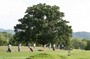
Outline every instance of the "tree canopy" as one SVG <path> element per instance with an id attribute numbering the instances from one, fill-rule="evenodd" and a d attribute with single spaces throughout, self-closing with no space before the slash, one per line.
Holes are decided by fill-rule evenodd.
<path id="1" fill-rule="evenodd" d="M 51 43 L 54 44 L 54 43 L 61 44 L 65 44 L 63 45 L 68 46 L 70 42 L 70 38 L 72 35 L 72 31 L 71 26 L 68 25 L 69 21 L 63 20 L 64 14 L 64 13 L 60 11 L 59 7 L 55 5 L 54 6 L 46 5 L 45 3 L 43 4 L 39 3 L 39 4 L 28 7 L 25 13 L 24 17 L 18 20 L 19 22 L 20 23 L 15 25 L 17 26 L 14 26 L 15 31 L 15 35 L 14 37 L 17 42 L 21 42 L 25 44 L 27 44 L 29 42 L 35 42 L 39 44 L 43 44 L 42 45 Z"/>

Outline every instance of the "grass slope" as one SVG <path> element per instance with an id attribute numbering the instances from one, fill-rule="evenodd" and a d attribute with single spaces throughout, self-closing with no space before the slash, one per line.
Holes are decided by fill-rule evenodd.
<path id="1" fill-rule="evenodd" d="M 32 47 L 33 48 L 34 52 L 29 51 L 28 47 L 24 46 L 21 47 L 22 51 L 21 49 L 21 52 L 18 52 L 17 50 L 17 46 L 13 46 L 12 48 L 12 52 L 11 53 L 7 52 L 5 51 L 7 51 L 7 47 L 5 46 L 0 46 L 0 59 L 90 59 L 90 51 L 78 50 L 73 50 L 72 49 L 71 54 L 72 55 L 68 56 L 68 51 L 66 50 L 62 50 L 56 49 L 56 51 L 52 51 L 52 49 L 39 47 L 34 48 Z M 38 51 L 36 50 L 41 49 L 45 51 Z"/>

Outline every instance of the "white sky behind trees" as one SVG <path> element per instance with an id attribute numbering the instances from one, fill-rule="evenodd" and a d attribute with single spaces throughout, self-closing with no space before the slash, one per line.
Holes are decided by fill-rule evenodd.
<path id="1" fill-rule="evenodd" d="M 27 8 L 27 7 L 32 6 L 39 3 L 45 3 L 51 5 L 56 5 L 60 7 L 60 11 L 64 12 L 65 14 L 65 15 L 64 19 L 70 22 L 70 26 L 71 25 L 74 32 L 81 31 L 85 31 L 90 32 L 90 20 L 89 22 L 90 18 L 90 0 L 0 0 L 0 28 L 7 29 L 13 29 L 14 26 L 18 23 L 18 19 L 22 18 L 25 14 L 25 12 Z"/>

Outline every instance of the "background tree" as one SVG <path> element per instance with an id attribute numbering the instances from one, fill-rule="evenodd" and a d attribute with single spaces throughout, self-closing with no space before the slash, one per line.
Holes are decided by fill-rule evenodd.
<path id="1" fill-rule="evenodd" d="M 55 5 L 53 6 L 48 5 L 39 3 L 39 4 L 31 6 L 33 7 L 28 7 L 25 13 L 26 13 L 23 18 L 22 18 L 17 21 L 21 22 L 14 27 L 15 31 L 15 37 L 14 35 L 15 41 L 20 42 L 22 42 L 26 44 L 29 42 L 35 42 L 39 44 L 43 44 L 41 45 L 52 43 L 52 44 L 57 43 L 59 44 L 62 43 L 66 46 L 68 46 L 70 41 L 69 39 L 72 35 L 72 31 L 71 26 L 70 26 L 66 23 L 70 23 L 68 21 L 64 20 L 63 21 L 64 13 L 60 11 L 58 6 Z"/>
<path id="2" fill-rule="evenodd" d="M 88 42 L 84 41 L 84 39 L 77 38 L 73 38 L 72 41 L 72 47 L 75 49 L 85 49 L 87 47 L 87 43 Z"/>
<path id="3" fill-rule="evenodd" d="M 88 50 L 90 50 L 90 40 L 85 38 L 84 37 L 83 41 L 87 42 L 87 45 L 85 49 Z"/>
<path id="4" fill-rule="evenodd" d="M 0 45 L 2 46 L 3 45 L 7 45 L 12 37 L 13 37 L 13 35 L 9 33 L 5 32 L 0 32 Z"/>

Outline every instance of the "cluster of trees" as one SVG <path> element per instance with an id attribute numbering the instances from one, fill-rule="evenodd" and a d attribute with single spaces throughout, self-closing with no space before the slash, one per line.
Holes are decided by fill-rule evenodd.
<path id="1" fill-rule="evenodd" d="M 0 32 L 0 46 L 5 45 L 7 45 L 9 42 L 13 37 L 13 35 L 9 33 L 5 32 Z"/>
<path id="2" fill-rule="evenodd" d="M 83 38 L 85 39 L 76 38 L 74 38 L 71 40 L 71 44 L 72 48 L 77 49 L 81 49 L 90 50 L 90 40 Z"/>

